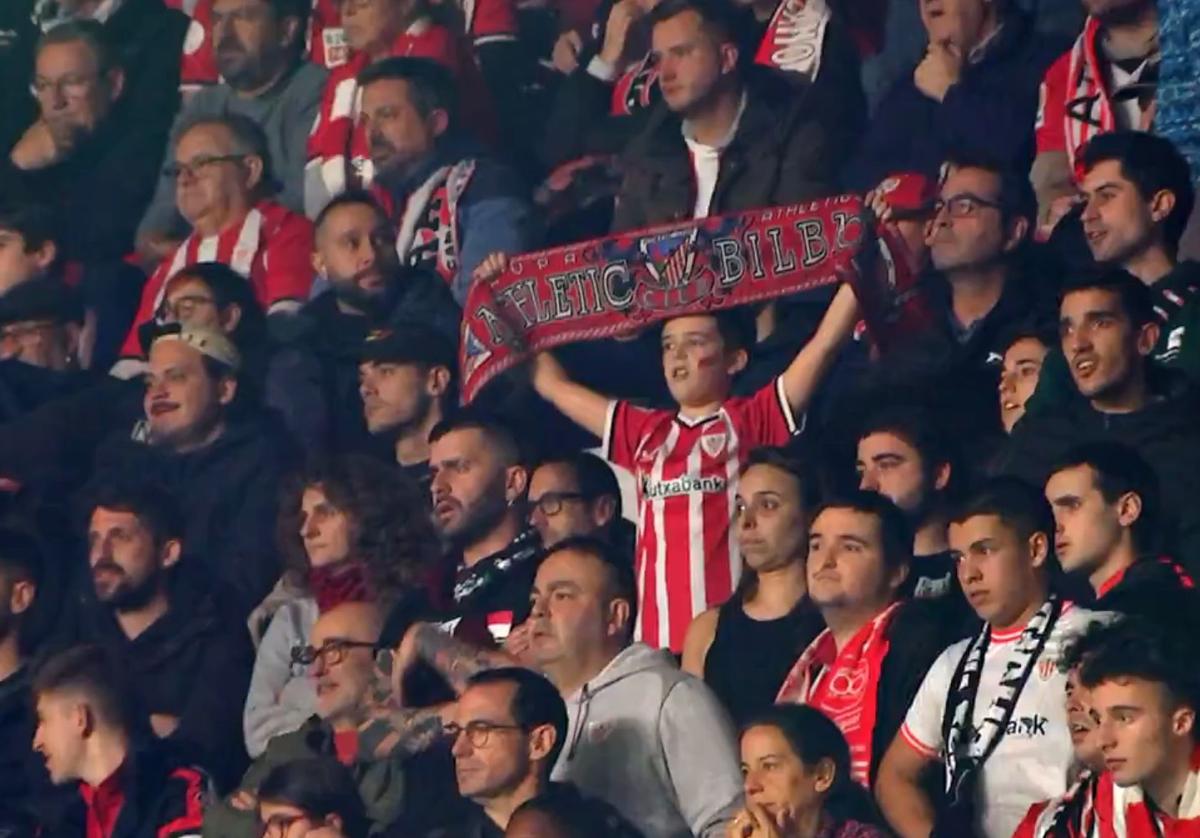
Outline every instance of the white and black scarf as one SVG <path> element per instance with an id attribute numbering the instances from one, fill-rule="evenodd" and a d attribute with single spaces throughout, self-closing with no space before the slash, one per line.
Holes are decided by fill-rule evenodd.
<path id="1" fill-rule="evenodd" d="M 470 567 L 462 566 L 457 572 L 453 592 L 454 603 L 461 608 L 484 590 L 491 589 L 498 580 L 529 563 L 541 554 L 542 548 L 540 537 L 536 529 L 529 528 L 516 537 L 512 542 L 503 549 L 481 560 Z"/>
<path id="2" fill-rule="evenodd" d="M 1013 714 L 1022 691 L 1043 651 L 1062 610 L 1061 599 L 1052 595 L 1033 616 L 1018 639 L 1001 681 L 1000 689 L 977 729 L 973 723 L 975 707 L 984 661 L 991 637 L 991 626 L 985 625 L 961 658 L 954 674 L 943 720 L 945 748 L 945 791 L 950 809 L 970 811 L 980 770 L 999 744 Z"/>

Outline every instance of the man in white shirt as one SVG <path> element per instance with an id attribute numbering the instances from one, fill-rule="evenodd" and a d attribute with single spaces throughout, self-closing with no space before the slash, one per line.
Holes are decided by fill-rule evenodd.
<path id="1" fill-rule="evenodd" d="M 1057 665 L 1067 646 L 1097 615 L 1066 603 L 1049 592 L 1050 549 L 1053 527 L 1048 508 L 1034 488 L 1004 477 L 990 482 L 971 498 L 950 518 L 949 539 L 963 593 L 985 624 L 978 636 L 954 644 L 939 657 L 928 673 L 880 769 L 876 795 L 891 826 L 905 838 L 934 835 L 976 835 L 997 838 L 1010 837 L 1031 803 L 1063 794 L 1073 777 L 1075 766 L 1064 698 L 1067 678 Z M 920 777 L 932 762 L 942 762 L 946 805 L 938 813 L 920 785 Z"/>

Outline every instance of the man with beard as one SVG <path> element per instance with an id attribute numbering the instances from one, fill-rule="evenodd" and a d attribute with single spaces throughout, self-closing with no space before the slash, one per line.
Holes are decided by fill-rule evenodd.
<path id="1" fill-rule="evenodd" d="M 459 125 L 458 97 L 451 72 L 432 60 L 413 58 L 389 58 L 367 67 L 357 78 L 362 97 L 362 117 L 367 128 L 377 190 L 388 200 L 394 225 L 401 235 L 396 245 L 403 264 L 433 269 L 451 288 L 457 302 L 464 303 L 475 270 L 490 253 L 526 253 L 535 243 L 532 212 L 526 189 L 513 172 L 486 156 L 477 140 Z"/>
<path id="2" fill-rule="evenodd" d="M 200 119 L 240 113 L 259 124 L 268 141 L 269 154 L 282 187 L 276 199 L 291 211 L 303 212 L 305 148 L 296 138 L 306 136 L 315 119 L 328 71 L 302 58 L 310 0 L 213 0 L 211 30 L 220 83 L 206 87 L 188 99 L 177 118 L 167 150 L 171 151 L 182 127 Z M 155 197 L 138 227 L 138 248 L 143 257 L 155 263 L 169 254 L 187 234 L 188 226 L 175 207 L 175 182 L 165 174 L 160 177 Z"/>
<path id="3" fill-rule="evenodd" d="M 363 344 L 359 365 L 359 392 L 363 405 L 363 414 L 368 430 L 376 440 L 393 443 L 394 458 L 401 471 L 413 479 L 428 493 L 431 481 L 429 436 L 432 429 L 440 424 L 451 408 L 456 361 L 456 347 L 443 336 L 423 326 L 416 325 L 403 331 L 381 330 L 371 333 Z"/>
<path id="4" fill-rule="evenodd" d="M 221 611 L 213 594 L 193 573 L 185 580 L 180 574 L 185 549 L 183 513 L 170 493 L 160 485 L 127 479 L 101 485 L 93 494 L 87 537 L 92 596 L 81 595 L 79 624 L 73 640 L 96 643 L 127 667 L 131 687 L 158 738 L 169 740 L 183 755 L 208 769 L 222 787 L 233 784 L 246 763 L 241 724 L 242 701 L 248 687 L 253 657 L 248 637 L 237 622 Z"/>
<path id="5" fill-rule="evenodd" d="M 444 282 L 428 271 L 400 266 L 396 253 L 394 228 L 378 203 L 366 191 L 345 192 L 329 203 L 316 219 L 315 247 L 312 256 L 313 268 L 330 286 L 298 314 L 288 343 L 273 359 L 267 381 L 267 401 L 279 411 L 307 453 L 340 452 L 364 446 L 368 439 L 359 389 L 359 357 L 368 335 L 383 329 L 402 337 L 419 324 L 457 346 L 460 311 Z"/>
<path id="6" fill-rule="evenodd" d="M 487 645 L 503 642 L 528 608 L 530 588 L 542 547 L 537 530 L 526 525 L 523 507 L 529 478 L 519 443 L 511 430 L 493 418 L 467 410 L 435 427 L 430 435 L 430 461 L 434 525 L 449 548 L 438 588 L 434 593 L 435 605 L 450 617 L 449 626 L 456 636 Z"/>

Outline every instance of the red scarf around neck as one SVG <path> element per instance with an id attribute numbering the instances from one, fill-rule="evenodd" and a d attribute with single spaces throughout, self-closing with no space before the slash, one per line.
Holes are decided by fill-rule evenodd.
<path id="1" fill-rule="evenodd" d="M 369 589 L 367 571 L 364 563 L 357 561 L 347 561 L 325 566 L 311 568 L 308 577 L 308 587 L 318 605 L 319 612 L 323 614 L 337 606 L 349 602 L 365 602 L 375 599 Z"/>
<path id="2" fill-rule="evenodd" d="M 776 702 L 806 704 L 822 711 L 834 721 L 845 736 L 850 748 L 852 777 L 861 784 L 869 785 L 872 750 L 871 745 L 877 710 L 878 692 L 883 662 L 889 647 L 887 629 L 900 603 L 894 603 L 858 631 L 838 653 L 832 631 L 826 628 L 805 650 L 789 672 L 776 698 Z"/>

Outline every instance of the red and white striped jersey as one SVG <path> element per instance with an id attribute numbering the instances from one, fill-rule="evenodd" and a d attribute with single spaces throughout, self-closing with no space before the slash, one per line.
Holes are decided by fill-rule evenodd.
<path id="1" fill-rule="evenodd" d="M 313 226 L 308 219 L 272 201 L 259 202 L 239 223 L 233 224 L 217 235 L 205 237 L 192 234 L 167 258 L 160 263 L 143 288 L 141 300 L 133 325 L 122 347 L 121 354 L 125 359 L 142 357 L 138 334 L 138 327 L 151 320 L 161 305 L 167 280 L 184 267 L 200 262 L 214 261 L 226 264 L 251 282 L 258 300 L 266 311 L 297 308 L 308 299 L 313 277 L 311 258 L 313 247 Z"/>
<path id="2" fill-rule="evenodd" d="M 714 415 L 691 421 L 676 412 L 641 408 L 622 401 L 610 402 L 604 441 L 608 460 L 632 471 L 637 481 L 638 531 L 635 567 L 640 600 L 636 637 L 649 645 L 681 652 L 687 628 L 694 616 L 728 599 L 740 578 L 741 562 L 731 522 L 740 470 L 753 448 L 783 444 L 800 429 L 778 379 L 750 398 L 729 398 Z"/>
<path id="3" fill-rule="evenodd" d="M 361 96 L 356 77 L 368 65 L 369 59 L 364 53 L 354 53 L 346 64 L 333 70 L 327 80 L 319 114 L 308 140 L 306 180 L 312 177 L 311 170 L 319 170 L 321 184 L 331 197 L 353 186 L 369 186 L 374 175 L 365 128 L 359 119 Z M 470 126 L 480 129 L 490 124 L 489 139 L 494 137 L 494 114 L 484 80 L 472 54 L 450 30 L 425 19 L 413 25 L 393 43 L 391 55 L 426 58 L 437 61 L 450 69 L 458 80 L 463 104 L 463 118 Z"/>

